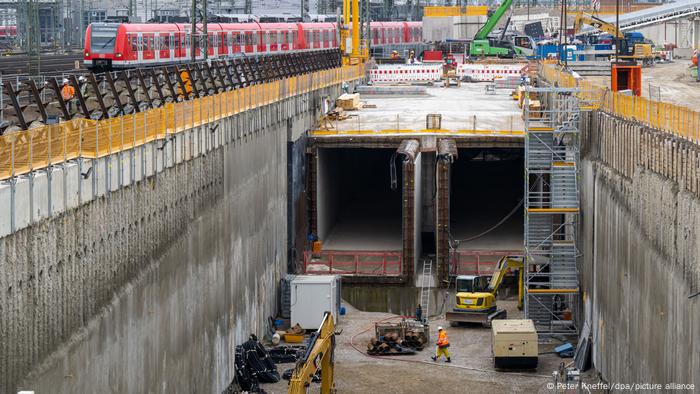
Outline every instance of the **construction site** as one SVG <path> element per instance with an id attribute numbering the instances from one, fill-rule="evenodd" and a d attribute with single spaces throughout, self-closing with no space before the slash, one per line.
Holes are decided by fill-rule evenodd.
<path id="1" fill-rule="evenodd" d="M 345 0 L 340 4 L 320 1 L 311 20 L 307 1 L 300 4 L 300 14 L 254 15 L 250 7 L 207 14 L 208 5 L 192 2 L 195 17 L 182 20 L 132 20 L 86 21 L 79 55 L 35 50 L 0 59 L 0 357 L 0 393 L 177 392 L 230 393 L 426 393 L 523 393 L 695 392 L 700 385 L 700 99 L 700 3 L 684 0 L 668 3 L 526 4 L 511 0 L 475 5 L 401 3 L 395 7 L 362 0 Z M 28 29 L 19 35 L 33 43 L 49 31 Z M 336 8 L 335 19 L 323 19 L 321 11 Z"/>

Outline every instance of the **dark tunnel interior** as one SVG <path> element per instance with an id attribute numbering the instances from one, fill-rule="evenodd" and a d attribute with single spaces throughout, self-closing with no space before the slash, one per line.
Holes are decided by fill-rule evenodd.
<path id="1" fill-rule="evenodd" d="M 361 251 L 397 251 L 402 249 L 402 166 L 400 158 L 396 158 L 396 186 L 393 190 L 389 166 L 396 149 L 338 148 L 319 148 L 317 183 L 318 235 L 325 250 Z"/>
<path id="2" fill-rule="evenodd" d="M 458 250 L 521 250 L 523 242 L 523 207 L 518 205 L 523 198 L 524 178 L 523 149 L 473 149 L 459 149 L 459 156 L 451 166 L 450 205 L 450 231 L 452 240 L 459 240 Z M 505 221 L 491 231 L 486 232 L 503 220 Z"/>

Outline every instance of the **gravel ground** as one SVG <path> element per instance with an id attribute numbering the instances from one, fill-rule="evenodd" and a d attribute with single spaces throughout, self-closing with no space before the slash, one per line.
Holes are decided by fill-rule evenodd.
<path id="1" fill-rule="evenodd" d="M 690 75 L 690 60 L 686 59 L 678 59 L 671 63 L 657 64 L 652 67 L 648 67 L 642 68 L 642 95 L 645 97 L 650 97 L 654 100 L 659 100 L 659 93 L 661 101 L 684 106 L 700 112 L 700 83 L 693 80 Z M 604 86 L 610 86 L 610 76 L 598 77 L 585 77 Z"/>
<path id="2" fill-rule="evenodd" d="M 389 314 L 360 311 L 346 304 L 348 313 L 342 318 L 337 328 L 343 332 L 337 336 L 335 379 L 335 384 L 339 393 L 424 393 L 435 391 L 442 393 L 548 393 L 547 383 L 551 382 L 551 373 L 563 361 L 568 363 L 572 359 L 562 359 L 552 354 L 542 354 L 536 371 L 503 372 L 494 370 L 492 364 L 490 330 L 479 326 L 450 327 L 441 317 L 431 321 L 431 346 L 416 354 L 408 356 L 370 357 L 365 354 L 366 345 L 373 333 L 373 322 L 397 316 Z M 436 338 L 436 327 L 441 324 L 448 330 L 452 363 L 448 364 L 443 361 L 436 363 L 430 360 Z M 510 318 L 519 318 L 521 314 L 516 307 L 515 301 L 499 300 L 499 306 L 507 309 Z M 282 381 L 276 384 L 262 385 L 266 391 L 272 393 L 283 393 L 287 391 L 287 381 Z M 550 351 L 560 343 L 540 344 L 540 353 Z M 280 372 L 294 365 L 279 365 Z"/>

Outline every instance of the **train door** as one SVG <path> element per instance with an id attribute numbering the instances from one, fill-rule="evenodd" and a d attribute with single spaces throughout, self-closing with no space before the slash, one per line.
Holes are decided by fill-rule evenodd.
<path id="1" fill-rule="evenodd" d="M 243 43 L 243 52 L 247 54 L 253 53 L 255 51 L 255 47 L 253 41 L 253 32 L 249 31 L 244 32 Z"/>
<path id="2" fill-rule="evenodd" d="M 224 31 L 223 30 L 220 34 L 220 38 L 219 53 L 220 57 L 226 57 L 229 53 L 229 33 Z"/>
<path id="3" fill-rule="evenodd" d="M 253 35 L 254 48 L 256 53 L 263 53 L 267 50 L 263 42 L 263 37 L 265 33 L 265 32 L 261 31 L 255 32 L 254 30 Z"/>
<path id="4" fill-rule="evenodd" d="M 178 32 L 174 34 L 175 40 L 174 58 L 176 59 L 180 59 L 186 57 L 185 34 L 182 32 Z"/>
<path id="5" fill-rule="evenodd" d="M 304 30 L 304 42 L 303 49 L 306 50 L 311 49 L 312 47 L 312 35 L 310 31 L 308 30 Z"/>
<path id="6" fill-rule="evenodd" d="M 144 51 L 143 53 L 144 45 L 144 37 L 142 33 L 138 33 L 137 38 L 137 60 L 138 64 L 139 64 L 143 63 L 144 59 Z"/>
<path id="7" fill-rule="evenodd" d="M 141 35 L 143 37 L 141 49 L 143 61 L 147 63 L 151 62 L 155 58 L 154 45 L 154 33 L 145 33 Z"/>
<path id="8" fill-rule="evenodd" d="M 129 34 L 125 37 L 127 37 L 127 52 L 124 57 L 128 64 L 132 63 L 138 60 L 139 53 L 138 50 L 138 34 Z"/>
<path id="9" fill-rule="evenodd" d="M 172 58 L 171 53 L 171 33 L 161 33 L 159 39 L 160 49 L 159 58 L 164 61 L 168 61 Z"/>
<path id="10" fill-rule="evenodd" d="M 242 50 L 241 47 L 242 47 L 243 33 L 237 32 L 238 31 L 233 31 L 231 32 L 232 42 L 232 48 L 233 54 L 240 54 Z"/>

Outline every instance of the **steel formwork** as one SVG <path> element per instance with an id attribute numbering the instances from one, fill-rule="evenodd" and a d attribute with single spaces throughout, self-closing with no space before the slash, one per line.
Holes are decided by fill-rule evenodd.
<path id="1" fill-rule="evenodd" d="M 577 261 L 577 227 L 579 215 L 579 136 L 580 108 L 576 88 L 543 87 L 539 88 L 529 87 L 527 91 L 524 105 L 525 111 L 525 237 L 525 315 L 533 320 L 540 336 L 558 334 L 573 335 L 578 333 L 577 316 L 579 287 Z M 540 104 L 530 103 L 530 98 L 536 95 Z"/>

